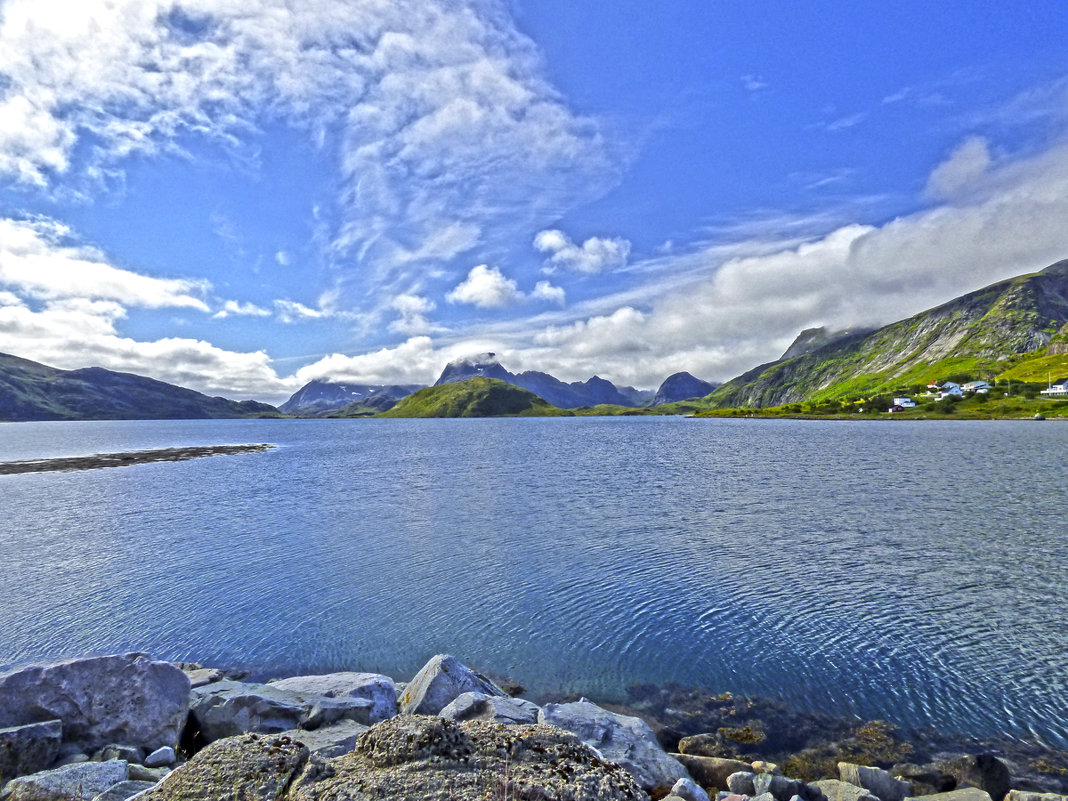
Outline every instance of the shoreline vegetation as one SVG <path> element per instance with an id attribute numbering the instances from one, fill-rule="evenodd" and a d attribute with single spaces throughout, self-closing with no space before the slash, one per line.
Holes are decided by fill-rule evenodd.
<path id="1" fill-rule="evenodd" d="M 280 801 L 362 801 L 372 799 L 581 799 L 767 801 L 1067 801 L 1068 753 L 1033 740 L 945 735 L 932 729 L 904 731 L 887 722 L 796 710 L 774 700 L 667 685 L 630 687 L 624 704 L 602 704 L 571 696 L 526 701 L 522 685 L 486 676 L 444 653 L 431 658 L 408 682 L 375 673 L 341 672 L 249 682 L 249 672 L 154 660 L 141 652 L 25 666 L 0 674 L 0 793 L 6 801 L 169 801 L 269 798 Z"/>
<path id="2" fill-rule="evenodd" d="M 277 446 L 267 443 L 249 444 L 172 447 L 168 448 L 111 453 L 104 453 L 82 456 L 21 460 L 0 462 L 0 475 L 63 471 L 76 471 L 128 466 L 156 462 L 173 462 L 222 455 L 233 455 L 268 451 Z"/>

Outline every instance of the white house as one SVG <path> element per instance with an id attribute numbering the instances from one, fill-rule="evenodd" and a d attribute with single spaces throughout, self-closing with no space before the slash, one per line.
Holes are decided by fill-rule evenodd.
<path id="1" fill-rule="evenodd" d="M 942 399 L 950 396 L 963 397 L 963 392 L 961 386 L 953 382 L 946 381 L 941 386 L 941 391 L 938 396 L 938 399 Z"/>
<path id="2" fill-rule="evenodd" d="M 1064 396 L 1068 395 L 1068 379 L 1060 384 L 1051 385 L 1047 390 L 1041 390 L 1040 394 L 1051 396 Z"/>
<path id="3" fill-rule="evenodd" d="M 902 408 L 914 408 L 916 405 L 912 399 L 907 397 L 894 397 L 892 405 L 895 406 L 899 406 Z"/>
<path id="4" fill-rule="evenodd" d="M 975 381 L 964 384 L 961 388 L 965 393 L 988 393 L 992 387 L 988 382 L 979 380 L 981 381 Z"/>

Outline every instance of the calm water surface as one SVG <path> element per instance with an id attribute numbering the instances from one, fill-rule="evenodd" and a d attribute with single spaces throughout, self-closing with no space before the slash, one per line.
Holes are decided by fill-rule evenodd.
<path id="1" fill-rule="evenodd" d="M 585 419 L 127 422 L 0 424 L 0 460 L 185 445 L 272 441 L 280 447 L 267 453 L 81 472 L 0 476 L 0 666 L 86 653 L 145 650 L 163 658 L 250 667 L 260 676 L 359 668 L 407 678 L 433 653 L 447 651 L 483 669 L 517 678 L 536 693 L 575 691 L 604 700 L 619 699 L 631 683 L 673 681 L 706 688 L 778 696 L 799 706 L 975 734 L 1004 732 L 1068 744 L 1068 425 L 994 422 L 834 422 L 597 418 Z"/>

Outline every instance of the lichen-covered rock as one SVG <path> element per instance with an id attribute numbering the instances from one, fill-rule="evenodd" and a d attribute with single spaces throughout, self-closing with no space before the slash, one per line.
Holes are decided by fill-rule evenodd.
<path id="1" fill-rule="evenodd" d="M 864 788 L 869 791 L 883 801 L 902 801 L 905 797 L 913 795 L 913 789 L 911 783 L 905 780 L 895 778 L 888 772 L 876 767 L 863 766 L 846 762 L 838 762 L 839 777 L 841 781 Z"/>
<path id="2" fill-rule="evenodd" d="M 62 727 L 59 719 L 45 722 L 0 729 L 0 783 L 13 777 L 33 773 L 47 769 L 53 765 L 58 755 L 62 736 Z"/>
<path id="3" fill-rule="evenodd" d="M 400 711 L 405 714 L 436 715 L 461 694 L 468 692 L 477 692 L 493 696 L 507 695 L 486 677 L 472 670 L 448 654 L 433 656 L 406 686 L 399 699 Z"/>
<path id="4" fill-rule="evenodd" d="M 918 801 L 922 798 L 925 801 L 991 801 L 990 795 L 985 791 L 976 787 L 962 787 L 952 791 L 907 799 L 906 801 Z"/>
<path id="5" fill-rule="evenodd" d="M 438 716 L 460 722 L 468 720 L 488 720 L 507 725 L 537 724 L 539 707 L 529 700 L 489 695 L 479 692 L 468 692 L 462 694 L 441 710 Z"/>
<path id="6" fill-rule="evenodd" d="M 639 718 L 613 713 L 583 699 L 577 702 L 546 705 L 539 714 L 539 722 L 553 725 L 575 733 L 585 743 L 594 748 L 607 759 L 620 764 L 637 780 L 640 786 L 652 795 L 663 796 L 678 779 L 690 777 L 685 767 L 662 749 L 649 725 Z"/>
<path id="7" fill-rule="evenodd" d="M 729 759 L 728 753 L 729 749 L 725 747 L 722 736 L 709 732 L 683 737 L 679 740 L 678 749 L 680 753 L 691 755 Z M 741 763 L 744 765 L 738 770 L 749 770 L 749 763 Z"/>
<path id="8" fill-rule="evenodd" d="M 397 691 L 392 679 L 384 675 L 373 673 L 351 672 L 340 672 L 328 674 L 299 676 L 269 682 L 269 686 L 307 696 L 320 696 L 332 698 L 361 698 L 371 701 L 366 720 L 359 721 L 365 725 L 372 725 L 395 716 L 398 712 Z"/>
<path id="9" fill-rule="evenodd" d="M 128 778 L 128 763 L 120 760 L 101 762 L 87 762 L 44 771 L 13 779 L 3 788 L 8 801 L 91 801 L 96 796 Z"/>
<path id="10" fill-rule="evenodd" d="M 1051 793 L 1043 793 L 1013 789 L 1006 795 L 1006 801 L 1068 801 L 1068 795 L 1063 795 Z"/>
<path id="11" fill-rule="evenodd" d="M 59 719 L 63 725 L 63 746 L 89 753 L 111 743 L 127 743 L 152 750 L 165 745 L 175 746 L 186 719 L 190 689 L 189 680 L 181 670 L 167 662 L 155 661 L 143 654 L 128 654 L 68 660 L 46 665 L 29 666 L 0 675 L 0 726 L 8 727 Z"/>
<path id="12" fill-rule="evenodd" d="M 477 799 L 520 798 L 538 801 L 565 799 L 572 801 L 641 801 L 647 798 L 626 770 L 605 761 L 571 734 L 546 725 L 506 726 L 486 721 L 471 721 L 459 724 L 436 717 L 403 715 L 373 727 L 361 736 L 354 753 L 329 761 L 329 775 L 309 781 L 299 780 L 290 793 L 291 801 L 369 801 L 374 798 L 395 801 L 473 801 Z"/>
<path id="13" fill-rule="evenodd" d="M 278 801 L 284 798 L 291 784 L 309 762 L 309 751 L 305 746 L 288 738 L 246 734 L 211 743 L 187 763 L 171 773 L 152 789 L 139 797 L 137 801 Z"/>

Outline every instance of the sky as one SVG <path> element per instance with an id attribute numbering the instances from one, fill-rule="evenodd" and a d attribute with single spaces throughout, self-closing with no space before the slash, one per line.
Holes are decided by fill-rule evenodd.
<path id="1" fill-rule="evenodd" d="M 720 382 L 780 355 L 804 328 L 876 326 L 898 320 L 982 286 L 1068 258 L 1068 6 L 1057 1 L 728 3 L 714 0 L 68 0 L 0 0 L 0 351 L 67 369 L 94 365 L 144 375 L 221 396 L 279 403 L 312 379 L 374 383 L 432 383 L 451 359 L 493 350 L 510 371 L 543 370 L 569 382 L 599 375 L 621 384 L 651 389 L 677 370 Z"/>

